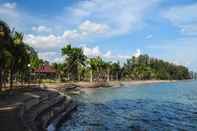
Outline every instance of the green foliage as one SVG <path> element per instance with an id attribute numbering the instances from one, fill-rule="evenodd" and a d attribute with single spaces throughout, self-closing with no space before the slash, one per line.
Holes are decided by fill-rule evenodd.
<path id="1" fill-rule="evenodd" d="M 138 57 L 133 57 L 132 59 L 128 59 L 126 64 L 124 66 L 124 74 L 125 78 L 130 79 L 144 80 L 151 79 L 159 79 L 164 80 L 168 79 L 173 80 L 178 80 L 189 79 L 190 77 L 189 71 L 186 67 L 177 65 L 157 59 L 151 58 L 147 55 L 141 55 Z"/>
<path id="2" fill-rule="evenodd" d="M 65 64 L 59 63 L 53 63 L 52 65 L 57 72 L 59 80 L 61 81 L 65 81 L 64 80 L 63 78 L 65 77 L 65 72 L 66 68 L 65 70 Z"/>
<path id="3" fill-rule="evenodd" d="M 68 79 L 74 80 L 81 79 L 79 78 L 80 76 L 80 66 L 85 65 L 86 56 L 84 54 L 82 49 L 80 48 L 75 48 L 70 46 L 72 45 L 67 45 L 66 47 L 62 48 L 62 56 L 63 54 L 66 58 L 65 59 L 65 63 L 67 64 L 65 64 L 67 67 Z"/>
<path id="4" fill-rule="evenodd" d="M 127 60 L 121 67 L 119 62 L 106 62 L 100 57 L 91 58 L 87 58 L 84 54 L 82 48 L 72 47 L 70 44 L 61 49 L 63 57 L 65 55 L 65 62 L 62 64 L 58 63 L 54 63 L 53 67 L 57 70 L 60 80 L 65 80 L 65 76 L 69 80 L 81 80 L 102 81 L 127 79 L 138 80 L 142 80 L 159 79 L 163 80 L 167 79 L 172 80 L 177 80 L 190 79 L 191 77 L 196 78 L 196 73 L 191 74 L 187 68 L 183 66 L 174 64 L 157 59 L 149 57 L 148 55 L 141 55 L 138 57 L 133 57 Z M 11 87 L 14 76 L 21 79 L 25 79 L 28 72 L 32 69 L 37 68 L 45 64 L 49 64 L 49 62 L 44 61 L 38 58 L 37 52 L 34 49 L 23 42 L 23 34 L 18 32 L 14 30 L 11 31 L 8 25 L 4 22 L 0 20 L 0 86 L 1 88 L 3 83 L 9 79 Z M 27 66 L 31 64 L 31 68 Z"/>
<path id="5" fill-rule="evenodd" d="M 26 65 L 31 64 L 31 60 L 35 59 L 37 57 L 37 53 L 35 52 L 33 48 L 29 47 L 28 45 L 23 42 L 23 34 L 13 30 L 11 33 L 9 26 L 5 23 L 6 22 L 0 21 L 0 87 L 2 87 L 2 83 L 3 83 L 6 81 L 8 81 L 8 77 L 9 75 L 10 86 L 12 87 L 14 76 L 20 76 L 21 79 L 24 78 L 27 73 L 31 69 Z"/>
<path id="6" fill-rule="evenodd" d="M 79 59 L 81 55 L 83 56 L 80 48 L 72 48 L 69 44 L 67 47 L 62 50 L 63 54 L 66 54 L 66 58 L 65 65 L 67 65 L 66 70 L 70 70 L 74 71 L 74 69 L 78 69 L 78 76 L 82 76 L 80 78 L 84 80 L 88 80 L 88 79 L 84 77 L 88 77 L 93 81 L 117 80 L 123 79 L 138 80 L 148 80 L 152 79 L 167 80 L 177 80 L 190 79 L 190 74 L 187 68 L 183 66 L 177 65 L 157 59 L 153 58 L 151 58 L 147 55 L 141 55 L 138 57 L 131 57 L 133 58 L 127 60 L 123 67 L 120 66 L 119 62 L 115 63 L 109 62 L 104 61 L 101 57 L 89 58 L 85 65 L 85 59 Z M 76 63 L 75 67 L 77 67 L 77 68 L 73 68 L 74 63 Z M 82 64 L 84 62 L 83 66 L 81 66 Z M 77 63 L 81 63 L 81 64 L 77 64 Z M 72 62 L 75 61 L 76 59 L 76 62 Z M 74 74 L 74 72 L 71 73 Z M 79 52 L 81 53 L 76 53 Z"/>

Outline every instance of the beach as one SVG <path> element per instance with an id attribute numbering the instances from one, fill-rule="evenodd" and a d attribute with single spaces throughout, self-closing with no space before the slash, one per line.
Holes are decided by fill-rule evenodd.
<path id="1" fill-rule="evenodd" d="M 162 83 L 166 83 L 177 82 L 174 80 L 130 80 L 128 81 L 117 81 L 101 82 L 88 82 L 84 81 L 76 82 L 58 83 L 47 83 L 41 84 L 41 87 L 46 88 L 50 90 L 58 90 L 59 92 L 70 91 L 75 90 L 76 92 L 76 89 L 80 91 L 84 91 L 93 90 L 97 88 L 115 88 L 122 87 L 124 85 L 130 85 L 147 84 Z"/>

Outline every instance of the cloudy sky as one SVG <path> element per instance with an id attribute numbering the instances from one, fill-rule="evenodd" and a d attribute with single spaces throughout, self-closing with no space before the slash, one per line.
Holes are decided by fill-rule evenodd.
<path id="1" fill-rule="evenodd" d="M 117 60 L 124 61 L 133 55 L 137 55 L 141 53 L 145 53 L 149 55 L 180 64 L 186 65 L 191 69 L 197 71 L 197 0 L 0 0 L 0 19 L 5 21 L 12 27 L 14 27 L 25 34 L 25 42 L 34 47 L 38 52 L 41 58 L 54 62 L 61 62 L 62 60 L 60 49 L 69 43 L 77 47 L 82 47 L 85 54 L 91 57 L 99 55 L 105 58 L 103 59 L 116 61 Z"/>

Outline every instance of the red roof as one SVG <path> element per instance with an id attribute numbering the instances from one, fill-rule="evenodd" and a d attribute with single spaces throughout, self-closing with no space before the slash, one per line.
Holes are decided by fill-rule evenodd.
<path id="1" fill-rule="evenodd" d="M 56 70 L 52 67 L 48 65 L 45 65 L 40 67 L 36 69 L 34 69 L 35 74 L 36 73 L 56 73 Z"/>

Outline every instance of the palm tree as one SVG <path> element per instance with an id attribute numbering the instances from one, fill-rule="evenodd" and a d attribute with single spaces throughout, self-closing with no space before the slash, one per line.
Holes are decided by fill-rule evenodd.
<path id="1" fill-rule="evenodd" d="M 12 40 L 11 44 L 9 48 L 10 53 L 12 54 L 10 68 L 10 87 L 12 90 L 13 86 L 13 82 L 14 74 L 18 73 L 21 74 L 21 78 L 23 76 L 26 76 L 27 73 L 25 72 L 29 72 L 30 68 L 29 70 L 28 64 L 30 64 L 30 58 L 32 54 L 32 53 L 36 53 L 30 47 L 23 42 L 23 34 L 15 31 L 15 32 L 12 33 Z"/>
<path id="2" fill-rule="evenodd" d="M 97 56 L 99 57 L 91 58 L 90 58 L 88 62 L 90 66 L 90 71 L 91 75 L 89 76 L 91 76 L 90 81 L 91 81 L 95 78 L 97 81 L 101 79 L 102 80 L 108 79 L 106 80 L 109 81 L 110 79 L 111 66 L 111 62 L 107 62 L 103 61 L 101 57 Z"/>
<path id="3" fill-rule="evenodd" d="M 10 43 L 11 39 L 11 34 L 10 34 L 11 32 L 9 27 L 5 22 L 1 21 L 0 22 L 0 62 L 1 60 L 0 65 L 0 91 L 2 87 L 3 78 L 4 80 L 3 75 L 4 70 L 5 72 L 5 68 L 7 64 L 9 59 L 7 59 L 10 55 L 9 50 L 8 52 L 8 48 L 7 48 Z"/>
<path id="4" fill-rule="evenodd" d="M 58 77 L 61 81 L 64 75 L 64 66 L 66 65 L 59 63 L 54 63 L 52 64 L 54 68 L 57 72 L 58 73 Z"/>
<path id="5" fill-rule="evenodd" d="M 13 76 L 15 72 L 16 74 L 17 68 L 17 67 L 19 63 L 21 56 L 22 52 L 23 54 L 22 50 L 23 42 L 22 44 L 23 37 L 21 33 L 15 32 L 12 35 L 12 41 L 9 47 L 9 51 L 11 52 L 12 56 L 12 58 L 10 68 L 10 87 L 12 90 L 13 84 Z"/>
<path id="6" fill-rule="evenodd" d="M 66 65 L 67 63 L 68 79 L 70 79 L 70 75 L 72 72 L 72 79 L 76 80 L 77 78 L 79 81 L 80 75 L 80 71 L 79 69 L 81 65 L 85 65 L 86 56 L 84 54 L 82 49 L 80 48 L 74 48 L 70 46 L 72 45 L 67 45 L 66 47 L 62 48 L 62 55 L 66 56 L 65 61 Z"/>
<path id="7" fill-rule="evenodd" d="M 112 77 L 116 79 L 117 80 L 119 80 L 121 69 L 120 64 L 118 61 L 117 63 L 113 63 L 111 66 L 112 70 L 111 68 L 112 72 Z"/>

